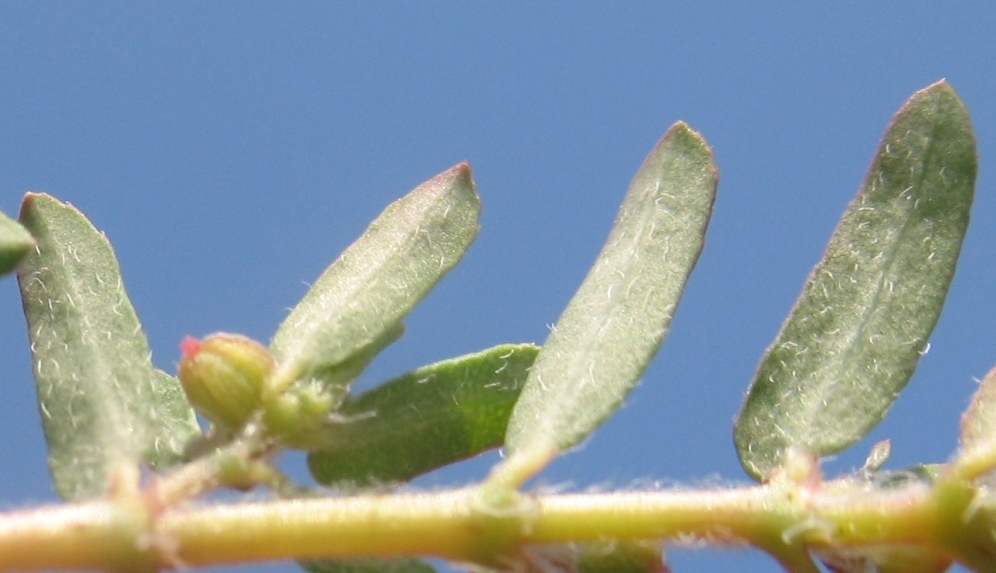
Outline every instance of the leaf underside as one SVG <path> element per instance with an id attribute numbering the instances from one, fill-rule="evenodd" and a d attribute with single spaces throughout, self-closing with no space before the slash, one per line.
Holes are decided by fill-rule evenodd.
<path id="1" fill-rule="evenodd" d="M 530 344 L 508 344 L 425 366 L 387 382 L 377 388 L 346 401 L 338 412 L 343 418 L 328 429 L 326 448 L 308 456 L 309 467 L 317 481 L 327 484 L 347 484 L 357 486 L 407 481 L 420 474 L 502 445 L 509 415 L 539 348 Z"/>
<path id="2" fill-rule="evenodd" d="M 475 190 L 469 165 L 461 164 L 431 179 L 388 207 L 348 249 L 322 274 L 302 300 L 280 326 L 269 346 L 281 367 L 276 377 L 288 383 L 301 378 L 319 379 L 335 394 L 344 398 L 355 375 L 376 352 L 399 335 L 402 319 L 461 258 L 477 235 L 480 201 Z"/>
<path id="3" fill-rule="evenodd" d="M 621 403 L 634 386 L 661 345 L 689 275 L 701 251 L 717 185 L 717 174 L 711 151 L 699 135 L 680 122 L 671 127 L 640 168 L 631 185 L 609 237 L 596 262 L 545 342 L 512 414 L 505 443 L 514 458 L 521 452 L 555 452 L 570 448 L 595 430 Z"/>
<path id="4" fill-rule="evenodd" d="M 116 258 L 106 238 L 76 209 L 44 194 L 28 194 L 22 206 L 21 221 L 37 240 L 37 248 L 22 261 L 18 276 L 31 345 L 38 398 L 49 454 L 49 463 L 57 491 L 67 500 L 80 500 L 104 495 L 113 473 L 123 465 L 148 464 L 161 470 L 179 461 L 186 443 L 200 431 L 177 379 L 153 367 L 149 347 L 134 310 L 124 290 Z"/>
<path id="5" fill-rule="evenodd" d="M 838 452 L 859 440 L 882 419 L 912 374 L 941 311 L 968 224 L 977 166 L 975 140 L 967 110 L 947 82 L 939 82 L 915 94 L 891 120 L 863 185 L 834 231 L 823 257 L 807 279 L 800 296 L 777 337 L 763 357 L 735 426 L 735 440 L 742 465 L 754 478 L 766 480 L 779 465 L 786 450 L 793 445 L 820 456 Z"/>

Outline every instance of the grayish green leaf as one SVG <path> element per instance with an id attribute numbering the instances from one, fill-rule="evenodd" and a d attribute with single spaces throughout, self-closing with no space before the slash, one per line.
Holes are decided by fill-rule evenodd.
<path id="1" fill-rule="evenodd" d="M 996 444 L 996 368 L 992 368 L 986 375 L 981 382 L 962 418 L 960 440 L 962 448 L 969 450 L 980 448 L 993 448 L 993 444 Z"/>
<path id="2" fill-rule="evenodd" d="M 576 569 L 578 573 L 655 573 L 668 570 L 664 564 L 665 560 L 662 543 L 658 541 L 637 542 L 631 541 L 622 543 L 615 541 L 604 543 L 591 543 L 581 544 L 578 549 L 578 556 Z"/>
<path id="3" fill-rule="evenodd" d="M 76 209 L 43 194 L 29 194 L 24 201 L 20 219 L 37 240 L 37 248 L 22 261 L 18 274 L 31 345 L 40 410 L 49 451 L 49 462 L 57 490 L 67 500 L 81 500 L 105 494 L 111 474 L 122 466 L 146 463 L 162 469 L 179 460 L 186 442 L 200 431 L 177 379 L 153 367 L 149 347 L 134 310 L 124 290 L 117 261 L 106 238 Z"/>
<path id="4" fill-rule="evenodd" d="M 0 277 L 12 271 L 20 261 L 34 245 L 34 241 L 29 232 L 16 222 L 0 211 Z"/>
<path id="5" fill-rule="evenodd" d="M 326 484 L 347 482 L 356 485 L 406 481 L 420 474 L 501 445 L 509 416 L 539 348 L 529 344 L 495 346 L 490 349 L 425 366 L 387 382 L 377 388 L 345 402 L 339 413 L 344 419 L 331 425 L 326 436 L 327 448 L 309 455 L 309 465 L 316 480 Z"/>
<path id="6" fill-rule="evenodd" d="M 735 426 L 735 440 L 743 467 L 755 478 L 766 480 L 779 465 L 785 451 L 793 444 L 819 456 L 837 452 L 859 440 L 880 421 L 910 378 L 941 311 L 968 224 L 977 166 L 975 140 L 968 112 L 947 82 L 939 82 L 915 94 L 899 111 L 887 129 L 864 184 L 839 223 L 822 258 L 807 280 L 801 295 L 777 337 L 763 358 Z"/>
<path id="7" fill-rule="evenodd" d="M 360 559 L 342 560 L 330 559 L 306 561 L 298 562 L 302 568 L 310 573 L 435 573 L 435 569 L 423 560 L 411 558 L 370 558 L 368 559 Z"/>
<path id="8" fill-rule="evenodd" d="M 372 358 L 371 350 L 390 341 L 390 332 L 399 332 L 401 320 L 460 259 L 477 235 L 480 205 L 468 164 L 460 164 L 426 182 L 388 207 L 350 247 L 326 270 L 279 328 L 271 343 L 271 348 L 280 366 L 276 379 L 284 385 L 301 378 L 321 379 L 336 393 L 344 395 L 355 371 L 356 355 L 363 355 L 362 363 Z"/>
<path id="9" fill-rule="evenodd" d="M 559 451 L 570 447 L 589 434 L 618 407 L 633 388 L 663 341 L 687 280 L 701 250 L 717 187 L 717 175 L 711 151 L 702 138 L 683 123 L 674 124 L 642 165 L 632 183 L 607 242 L 594 265 L 546 341 L 510 419 L 506 444 L 513 455 L 530 448 Z"/>
<path id="10" fill-rule="evenodd" d="M 397 340 L 403 335 L 405 328 L 403 323 L 397 322 L 392 325 L 377 338 L 367 345 L 357 349 L 355 353 L 344 361 L 322 372 L 322 378 L 323 384 L 336 388 L 348 388 L 352 383 L 366 368 L 373 359 L 385 348 Z"/>

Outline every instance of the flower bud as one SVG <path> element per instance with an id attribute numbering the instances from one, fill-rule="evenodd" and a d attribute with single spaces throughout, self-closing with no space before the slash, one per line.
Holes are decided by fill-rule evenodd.
<path id="1" fill-rule="evenodd" d="M 256 341 L 243 336 L 225 333 L 218 333 L 209 336 L 202 341 L 188 336 L 181 344 L 183 356 L 178 369 L 178 377 L 190 402 L 195 409 L 219 427 L 234 432 L 243 427 L 253 413 L 260 409 L 263 387 L 274 366 L 274 359 L 267 349 Z"/>

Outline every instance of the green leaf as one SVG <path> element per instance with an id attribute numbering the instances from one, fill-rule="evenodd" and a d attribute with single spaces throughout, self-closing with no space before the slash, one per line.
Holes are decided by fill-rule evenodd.
<path id="1" fill-rule="evenodd" d="M 37 240 L 37 248 L 22 261 L 18 274 L 30 339 L 40 409 L 49 452 L 49 463 L 58 493 L 70 501 L 104 495 L 113 473 L 123 467 L 146 463 L 161 469 L 179 461 L 187 441 L 200 432 L 177 379 L 153 367 L 149 347 L 134 310 L 124 290 L 117 261 L 106 238 L 76 209 L 44 194 L 27 194 L 22 207 L 21 221 Z"/>
<path id="2" fill-rule="evenodd" d="M 864 184 L 839 223 L 819 264 L 813 269 L 796 304 L 771 347 L 763 357 L 736 424 L 735 439 L 742 465 L 752 477 L 766 480 L 780 464 L 785 451 L 793 445 L 817 455 L 833 454 L 855 443 L 882 419 L 910 378 L 942 308 L 968 223 L 976 173 L 976 146 L 968 112 L 947 82 L 939 82 L 915 94 L 899 111 L 887 129 Z"/>
<path id="3" fill-rule="evenodd" d="M 813 551 L 827 568 L 834 573 L 941 573 L 950 569 L 952 562 L 952 558 L 923 545 L 911 544 L 905 545 L 858 547 L 822 547 Z"/>
<path id="4" fill-rule="evenodd" d="M 0 276 L 10 273 L 34 245 L 34 241 L 29 232 L 16 222 L 0 211 Z"/>
<path id="5" fill-rule="evenodd" d="M 661 541 L 635 542 L 627 542 L 621 543 L 616 541 L 608 543 L 589 543 L 580 545 L 576 571 L 580 573 L 656 573 L 669 570 L 664 564 L 665 560 Z"/>
<path id="6" fill-rule="evenodd" d="M 401 320 L 461 258 L 477 235 L 480 202 L 475 190 L 469 165 L 463 163 L 431 179 L 388 207 L 350 247 L 326 270 L 279 328 L 271 343 L 271 349 L 280 365 L 276 380 L 277 390 L 303 377 L 321 380 L 340 397 L 344 396 L 357 370 L 357 355 L 363 365 L 399 331 Z"/>
<path id="7" fill-rule="evenodd" d="M 996 366 L 986 374 L 972 398 L 969 405 L 962 418 L 961 424 L 960 443 L 962 450 L 960 457 L 968 455 L 977 455 L 990 459 L 989 466 L 996 465 Z"/>
<path id="8" fill-rule="evenodd" d="M 322 380 L 325 385 L 335 388 L 349 388 L 352 383 L 366 368 L 373 359 L 385 348 L 400 338 L 405 330 L 404 323 L 396 322 L 383 332 L 380 337 L 365 346 L 358 349 L 349 358 L 324 372 Z"/>
<path id="9" fill-rule="evenodd" d="M 338 560 L 333 559 L 304 561 L 298 561 L 301 567 L 311 573 L 435 573 L 436 569 L 422 560 L 410 558 L 370 558 L 368 559 Z"/>
<path id="10" fill-rule="evenodd" d="M 562 451 L 584 438 L 617 409 L 637 382 L 663 341 L 689 275 L 701 251 L 718 181 L 711 151 L 699 135 L 680 122 L 671 127 L 636 174 L 605 247 L 545 343 L 510 419 L 506 443 L 514 458 L 519 452 Z"/>
<path id="11" fill-rule="evenodd" d="M 406 481 L 420 474 L 501 445 L 510 413 L 539 348 L 529 344 L 495 346 L 490 349 L 425 366 L 387 382 L 377 388 L 346 401 L 339 413 L 345 418 L 329 428 L 324 449 L 309 456 L 309 465 L 316 480 L 325 484 L 348 482 L 358 485 Z"/>

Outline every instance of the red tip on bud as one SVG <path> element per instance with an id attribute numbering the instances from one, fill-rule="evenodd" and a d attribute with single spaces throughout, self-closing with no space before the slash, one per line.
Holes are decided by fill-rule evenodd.
<path id="1" fill-rule="evenodd" d="M 193 336 L 186 336 L 181 342 L 180 347 L 184 358 L 192 358 L 201 348 L 203 342 Z"/>

